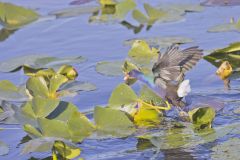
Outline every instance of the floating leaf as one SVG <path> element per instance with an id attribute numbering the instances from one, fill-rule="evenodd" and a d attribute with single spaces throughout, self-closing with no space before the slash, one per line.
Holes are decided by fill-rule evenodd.
<path id="1" fill-rule="evenodd" d="M 31 125 L 29 124 L 25 124 L 23 127 L 24 131 L 28 133 L 30 136 L 31 137 L 35 138 L 42 137 L 43 137 L 42 133 L 37 129 Z"/>
<path id="2" fill-rule="evenodd" d="M 31 67 L 29 68 L 37 69 L 53 67 L 58 67 L 62 65 L 71 64 L 76 64 L 84 62 L 86 59 L 80 56 L 76 57 L 64 57 L 66 58 L 51 57 L 44 55 L 25 55 L 27 56 L 23 56 L 15 58 L 2 62 L 0 62 L 0 71 L 3 72 L 11 72 L 16 71 L 20 69 L 24 66 Z"/>
<path id="3" fill-rule="evenodd" d="M 86 14 L 90 14 L 96 12 L 100 10 L 100 6 L 82 6 L 80 7 L 68 8 L 55 11 L 49 13 L 49 15 L 55 15 L 57 19 L 58 18 L 63 18 L 74 17 Z"/>
<path id="4" fill-rule="evenodd" d="M 14 5 L 13 4 L 0 2 L 0 23 L 6 28 L 11 29 L 15 29 L 27 24 L 28 24 L 38 19 L 39 15 L 34 11 L 29 9 Z"/>
<path id="5" fill-rule="evenodd" d="M 0 81 L 0 98 L 1 100 L 14 101 L 27 101 L 29 98 L 26 93 L 26 92 L 22 90 L 9 81 L 5 80 L 1 80 L 3 81 Z"/>
<path id="6" fill-rule="evenodd" d="M 125 84 L 121 84 L 117 86 L 113 91 L 110 98 L 109 99 L 108 105 L 111 107 L 116 108 L 118 108 L 124 105 L 135 104 L 136 106 L 136 102 L 138 98 L 134 91 L 129 86 Z"/>
<path id="7" fill-rule="evenodd" d="M 150 63 L 152 60 L 157 58 L 158 56 L 158 50 L 154 48 L 150 48 L 150 47 L 147 42 L 146 42 L 142 40 L 135 40 L 134 43 L 133 43 L 131 48 L 128 53 L 128 56 L 132 59 L 139 64 L 150 64 Z"/>
<path id="8" fill-rule="evenodd" d="M 96 66 L 96 71 L 101 74 L 109 76 L 118 76 L 122 75 L 122 71 L 121 69 L 123 62 L 121 61 L 110 61 L 112 62 L 108 61 L 110 62 L 104 61 L 106 62 L 98 62 Z"/>
<path id="9" fill-rule="evenodd" d="M 34 152 L 47 152 L 52 150 L 53 149 L 57 151 L 59 153 L 65 158 L 69 158 L 76 157 L 80 154 L 80 150 L 77 146 L 69 141 L 66 140 L 61 138 L 49 137 L 40 137 L 42 138 L 33 139 L 24 144 L 24 148 L 23 148 L 21 153 L 24 154 L 28 154 Z M 79 154 L 77 154 L 78 152 Z M 62 147 L 63 146 L 65 147 Z"/>
<path id="10" fill-rule="evenodd" d="M 85 138 L 91 135 L 91 133 L 95 130 L 95 126 L 89 121 L 87 117 L 79 112 L 75 111 L 71 116 L 67 123 L 68 125 L 69 130 L 71 135 L 71 139 L 76 142 L 80 142 L 81 141 Z"/>
<path id="11" fill-rule="evenodd" d="M 155 92 L 150 89 L 145 85 L 144 85 L 141 90 L 140 92 L 140 96 L 139 98 L 144 101 L 148 103 L 150 103 L 156 106 L 161 106 L 165 103 L 164 102 L 161 97 L 158 96 Z"/>
<path id="12" fill-rule="evenodd" d="M 155 127 L 160 124 L 160 123 L 162 119 L 162 115 L 160 111 L 160 113 L 155 110 L 156 109 L 150 108 L 144 104 L 142 103 L 138 109 L 138 110 L 134 116 L 134 122 L 137 126 L 142 127 Z"/>
<path id="13" fill-rule="evenodd" d="M 215 110 L 211 107 L 205 107 L 201 108 L 197 108 L 192 110 L 188 112 L 190 119 L 192 122 L 194 124 L 200 128 L 200 129 L 207 128 L 205 127 L 211 128 L 211 124 L 215 117 Z"/>
<path id="14" fill-rule="evenodd" d="M 115 5 L 116 4 L 114 0 L 99 0 L 99 3 L 102 5 Z"/>
<path id="15" fill-rule="evenodd" d="M 80 148 L 79 148 L 74 145 L 73 145 L 70 143 L 67 144 L 62 141 L 55 141 L 54 146 L 53 144 L 54 150 L 56 150 L 63 158 L 72 159 L 73 159 L 79 156 L 81 152 Z"/>
<path id="16" fill-rule="evenodd" d="M 87 82 L 74 81 L 70 81 L 70 82 L 64 84 L 60 87 L 59 91 L 64 90 L 70 91 L 71 92 L 86 91 L 93 91 L 97 89 L 95 85 L 91 83 Z"/>
<path id="17" fill-rule="evenodd" d="M 4 142 L 0 141 L 0 156 L 8 154 L 9 150 L 8 144 L 7 146 Z"/>
<path id="18" fill-rule="evenodd" d="M 48 88 L 47 83 L 43 77 L 31 77 L 31 79 L 30 77 L 26 83 L 26 87 L 29 91 L 31 95 L 35 97 L 38 96 L 45 97 L 45 98 L 49 97 L 49 92 Z"/>
<path id="19" fill-rule="evenodd" d="M 238 138 L 233 138 L 231 139 L 230 139 L 226 141 L 221 144 L 217 145 L 212 148 L 211 159 L 216 160 L 220 159 L 222 160 L 235 159 L 239 159 L 239 153 L 240 139 Z"/>
<path id="20" fill-rule="evenodd" d="M 14 117 L 15 113 L 14 107 L 18 107 L 6 101 L 2 101 L 0 105 L 0 123 L 9 124 L 18 124 L 18 122 L 16 118 Z"/>
<path id="21" fill-rule="evenodd" d="M 143 14 L 142 12 L 137 9 L 135 9 L 134 11 L 133 9 L 132 16 L 135 20 L 141 24 L 145 24 L 148 23 L 148 17 Z"/>
<path id="22" fill-rule="evenodd" d="M 200 4 L 207 6 L 231 6 L 240 5 L 240 2 L 237 0 L 207 0 L 203 2 Z"/>
<path id="23" fill-rule="evenodd" d="M 118 4 L 117 2 L 116 8 L 115 17 L 119 18 L 117 19 L 122 19 L 127 15 L 129 11 L 133 10 L 136 6 L 136 4 L 134 0 L 124 0 L 120 2 Z"/>
<path id="24" fill-rule="evenodd" d="M 158 47 L 161 48 L 166 48 L 172 45 L 173 44 L 180 44 L 191 43 L 192 41 L 192 39 L 184 37 L 175 36 L 172 36 L 168 37 L 156 37 L 142 38 L 138 38 L 139 41 L 140 40 L 145 41 L 147 43 L 152 46 Z M 132 39 L 125 41 L 124 44 L 127 45 L 132 45 L 137 39 Z"/>
<path id="25" fill-rule="evenodd" d="M 113 136 L 122 137 L 124 137 L 132 134 L 135 132 L 135 128 L 132 122 L 125 113 L 119 110 L 117 110 L 109 108 L 104 108 L 96 106 L 94 110 L 94 118 L 96 125 L 97 129 L 100 133 L 109 134 Z"/>
<path id="26" fill-rule="evenodd" d="M 239 19 L 236 23 L 233 18 L 232 21 L 229 23 L 217 25 L 213 27 L 212 27 L 207 31 L 210 32 L 222 32 L 235 31 L 240 32 L 240 21 Z"/>
<path id="27" fill-rule="evenodd" d="M 32 109 L 35 115 L 40 118 L 41 117 L 46 117 L 55 110 L 58 105 L 59 105 L 59 101 L 54 99 L 50 99 L 38 97 L 34 97 L 36 98 L 33 98 L 32 103 Z"/>
<path id="28" fill-rule="evenodd" d="M 70 130 L 68 128 L 67 124 L 65 122 L 58 120 L 51 119 L 51 120 L 44 118 L 39 118 L 38 121 L 40 129 L 43 135 L 43 136 L 48 137 L 56 137 L 68 139 L 71 139 Z"/>
<path id="29" fill-rule="evenodd" d="M 94 1 L 95 0 L 75 0 L 71 2 L 70 5 L 80 5 Z"/>
<path id="30" fill-rule="evenodd" d="M 205 61 L 206 60 L 218 68 L 222 63 L 224 61 L 228 61 L 231 65 L 233 69 L 234 70 L 238 69 L 240 65 L 240 62 L 237 60 L 238 58 L 239 53 L 240 49 L 240 42 L 236 42 L 229 45 L 229 46 L 224 48 L 213 51 L 213 52 L 206 56 L 204 56 Z"/>

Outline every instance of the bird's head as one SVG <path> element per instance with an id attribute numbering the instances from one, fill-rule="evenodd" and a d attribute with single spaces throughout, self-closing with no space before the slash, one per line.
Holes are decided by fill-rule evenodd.
<path id="1" fill-rule="evenodd" d="M 141 72 L 135 69 L 131 70 L 130 72 L 126 73 L 125 72 L 124 80 L 126 84 L 131 84 L 135 82 L 138 78 L 138 76 L 142 74 Z"/>

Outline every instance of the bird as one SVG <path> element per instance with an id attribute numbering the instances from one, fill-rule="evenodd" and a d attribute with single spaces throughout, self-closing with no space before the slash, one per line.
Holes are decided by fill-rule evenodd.
<path id="1" fill-rule="evenodd" d="M 178 45 L 174 44 L 167 48 L 164 54 L 159 53 L 157 61 L 153 64 L 152 71 L 152 76 L 147 76 L 138 70 L 134 69 L 125 75 L 124 80 L 132 79 L 134 78 L 142 82 L 152 89 L 155 93 L 168 102 L 172 105 L 178 107 L 182 108 L 186 105 L 183 101 L 183 97 L 185 97 L 191 90 L 190 83 L 189 85 L 189 80 L 184 80 L 185 76 L 185 73 L 193 68 L 203 56 L 203 50 L 196 46 L 192 47 L 182 50 L 180 50 Z"/>

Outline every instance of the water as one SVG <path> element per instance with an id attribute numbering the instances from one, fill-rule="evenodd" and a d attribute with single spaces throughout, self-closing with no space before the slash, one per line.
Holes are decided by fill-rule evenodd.
<path id="1" fill-rule="evenodd" d="M 175 36 L 184 36 L 193 39 L 193 43 L 183 45 L 183 47 L 197 45 L 201 48 L 207 51 L 226 46 L 230 43 L 240 41 L 240 37 L 238 33 L 234 32 L 218 33 L 207 33 L 206 31 L 211 27 L 218 24 L 229 22 L 231 17 L 239 18 L 240 12 L 240 6 L 233 6 L 231 7 L 207 7 L 203 12 L 189 13 L 185 16 L 185 20 L 173 23 L 156 24 L 147 32 L 144 28 L 140 33 L 136 34 L 121 25 L 116 23 L 104 24 L 89 24 L 88 19 L 89 15 L 83 15 L 76 17 L 58 19 L 50 18 L 39 22 L 35 22 L 21 29 L 16 31 L 5 40 L 0 43 L 1 61 L 18 56 L 33 54 L 42 54 L 61 57 L 68 56 L 83 56 L 87 58 L 87 62 L 76 66 L 79 73 L 78 80 L 90 82 L 96 84 L 98 90 L 91 92 L 82 92 L 77 96 L 70 100 L 79 107 L 80 111 L 86 111 L 91 110 L 97 105 L 106 104 L 113 88 L 123 81 L 123 77 L 109 77 L 98 74 L 95 70 L 95 64 L 100 61 L 117 60 L 124 60 L 130 47 L 123 45 L 124 41 L 133 38 L 152 37 Z M 168 150 L 159 150 L 150 146 L 143 148 L 136 147 L 141 144 L 135 137 L 129 137 L 125 139 L 87 140 L 83 143 L 79 145 L 82 149 L 81 157 L 92 160 L 99 159 L 199 159 L 209 159 L 212 144 L 201 145 L 191 148 L 184 148 Z M 192 94 L 210 96 L 222 99 L 226 104 L 224 110 L 220 112 L 214 122 L 214 126 L 219 126 L 236 122 L 240 122 L 239 116 L 233 113 L 234 108 L 238 107 L 240 103 L 238 99 L 239 95 L 239 81 L 232 81 L 232 90 L 228 91 L 224 90 L 222 81 L 218 79 L 215 75 L 216 68 L 204 60 L 201 60 L 199 64 L 191 71 L 186 75 L 191 80 Z M 37 157 L 46 157 L 50 155 L 40 153 L 29 155 L 19 155 L 21 147 L 18 146 L 19 142 L 26 135 L 21 129 L 7 129 L 0 132 L 1 140 L 10 145 L 10 154 L 2 157 L 0 159 L 28 159 L 32 156 Z M 71 1 L 65 0 L 52 1 L 42 0 L 37 0 L 33 1 L 29 0 L 22 1 L 12 0 L 2 0 L 2 1 L 36 9 L 42 15 L 46 17 L 48 13 L 56 10 L 69 7 Z M 6 79 L 18 84 L 23 83 L 26 79 L 22 72 L 8 74 L 4 73 L 0 73 L 0 80 Z M 172 0 L 171 2 L 186 3 L 186 2 L 197 3 L 201 1 L 185 0 Z M 1 127 L 10 128 L 18 128 L 21 126 L 11 126 L 1 125 Z M 159 4 L 155 1 L 147 1 L 151 4 Z M 143 0 L 138 0 L 137 3 L 143 3 Z M 159 2 L 169 2 L 165 0 Z M 233 137 L 238 135 L 232 135 Z"/>

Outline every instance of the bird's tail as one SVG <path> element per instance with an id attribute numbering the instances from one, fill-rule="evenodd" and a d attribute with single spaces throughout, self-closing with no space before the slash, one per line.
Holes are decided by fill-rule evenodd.
<path id="1" fill-rule="evenodd" d="M 185 81 L 181 82 L 178 88 L 177 93 L 179 97 L 184 97 L 188 95 L 191 91 L 191 87 L 189 82 L 191 81 L 188 80 L 183 80 Z"/>

